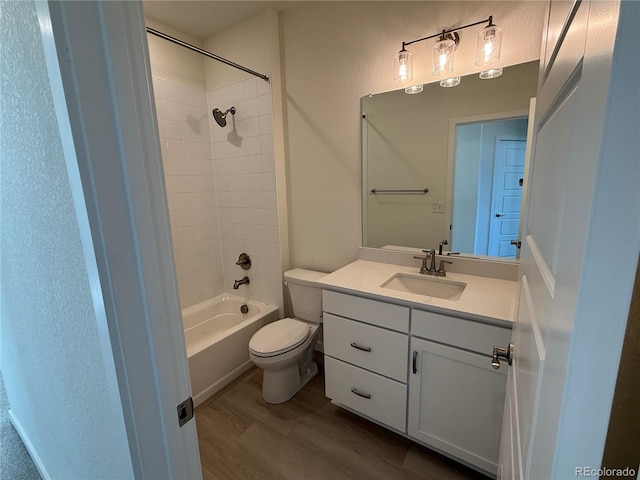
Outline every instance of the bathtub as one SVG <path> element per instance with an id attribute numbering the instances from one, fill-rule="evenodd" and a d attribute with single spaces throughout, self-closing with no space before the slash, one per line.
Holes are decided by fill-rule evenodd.
<path id="1" fill-rule="evenodd" d="M 186 346 L 193 398 L 196 407 L 254 365 L 249 359 L 248 344 L 253 334 L 263 326 L 279 318 L 278 307 L 226 294 L 223 294 L 182 310 Z M 241 313 L 241 305 L 247 305 L 249 311 L 245 314 Z"/>

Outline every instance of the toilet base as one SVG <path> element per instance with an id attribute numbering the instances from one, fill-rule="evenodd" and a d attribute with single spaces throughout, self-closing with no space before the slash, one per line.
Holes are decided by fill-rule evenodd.
<path id="1" fill-rule="evenodd" d="M 276 404 L 283 403 L 289 400 L 299 391 L 317 374 L 318 370 L 317 364 L 312 361 L 308 361 L 301 368 L 297 363 L 285 369 L 275 371 L 263 370 L 263 381 L 262 394 L 264 401 L 270 404 Z"/>

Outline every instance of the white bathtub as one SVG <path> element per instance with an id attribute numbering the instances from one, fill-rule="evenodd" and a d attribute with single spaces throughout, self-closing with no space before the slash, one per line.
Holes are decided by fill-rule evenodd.
<path id="1" fill-rule="evenodd" d="M 197 406 L 250 368 L 252 364 L 249 358 L 248 343 L 253 334 L 263 326 L 279 318 L 277 307 L 239 297 L 223 294 L 182 310 L 189 369 L 194 403 Z M 246 304 L 249 308 L 246 314 L 241 313 L 241 306 Z"/>

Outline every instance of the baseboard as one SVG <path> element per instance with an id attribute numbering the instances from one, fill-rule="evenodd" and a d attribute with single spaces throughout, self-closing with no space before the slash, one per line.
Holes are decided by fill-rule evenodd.
<path id="1" fill-rule="evenodd" d="M 8 413 L 11 422 L 21 439 L 40 475 L 45 480 L 50 480 L 52 477 L 48 473 L 42 461 L 22 426 L 20 422 L 10 409 Z"/>

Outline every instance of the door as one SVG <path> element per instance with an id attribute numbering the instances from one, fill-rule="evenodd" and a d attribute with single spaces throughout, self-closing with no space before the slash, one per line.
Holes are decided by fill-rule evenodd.
<path id="1" fill-rule="evenodd" d="M 517 239 L 520 216 L 520 210 L 524 177 L 526 139 L 516 139 L 496 138 L 494 166 L 492 204 L 489 233 L 489 242 L 488 255 L 508 258 L 516 258 L 517 247 L 511 243 Z"/>
<path id="2" fill-rule="evenodd" d="M 536 479 L 575 478 L 578 467 L 599 468 L 602 454 L 633 279 L 633 272 L 638 253 L 638 215 L 625 222 L 620 205 L 638 205 L 637 145 L 632 138 L 638 127 L 638 59 L 631 46 L 638 43 L 637 22 L 639 9 L 635 2 L 575 2 L 551 2 L 545 34 L 536 109 L 536 136 L 519 275 L 520 291 L 512 338 L 514 356 L 508 379 L 498 477 Z M 615 268 L 602 252 L 612 251 L 605 242 L 613 234 L 621 243 L 616 245 Z M 633 12 L 623 25 L 623 8 Z M 625 143 L 619 151 L 617 141 Z M 614 43 L 619 51 L 613 56 Z"/>
<path id="3" fill-rule="evenodd" d="M 197 434 L 194 419 L 189 420 L 189 409 L 180 407 L 190 396 L 190 383 L 174 266 L 158 136 L 150 89 L 151 81 L 142 7 L 139 2 L 39 2 L 37 8 L 58 123 L 75 201 L 96 314 L 105 324 L 102 328 L 113 353 L 104 363 L 113 365 L 117 382 L 116 400 L 121 404 L 135 478 L 201 478 Z"/>

